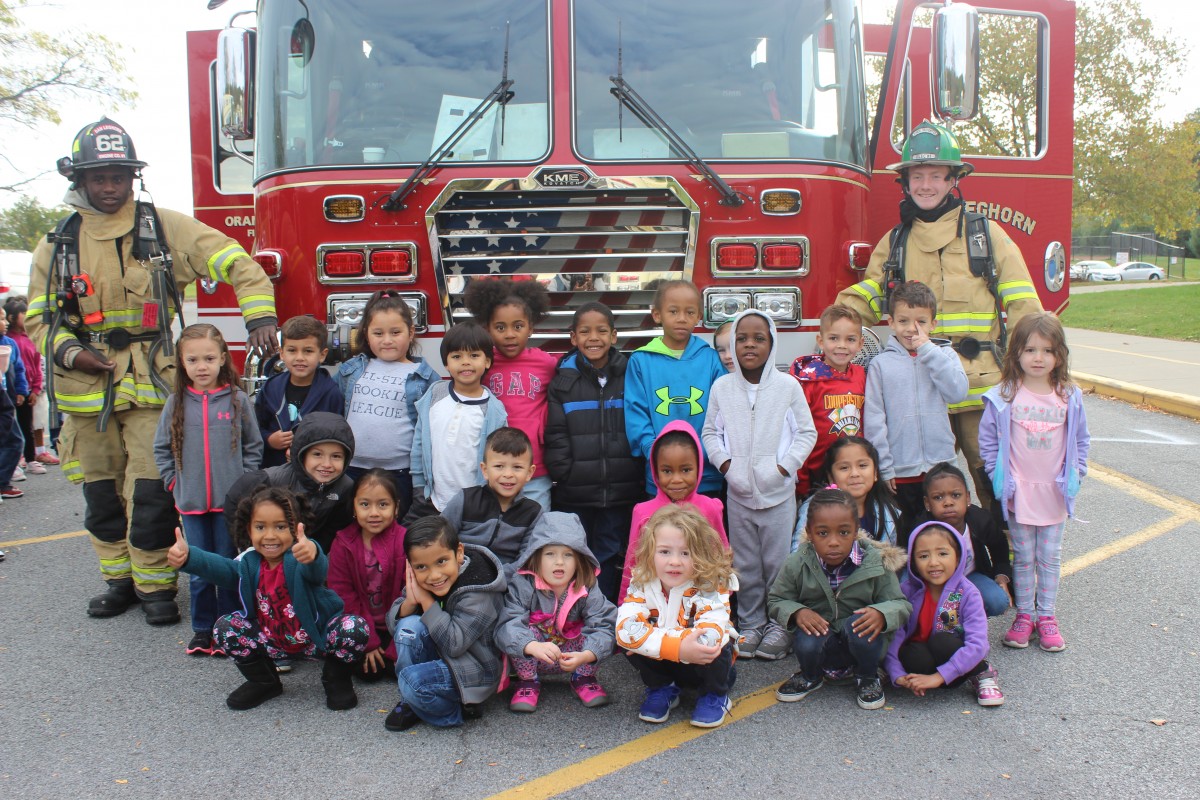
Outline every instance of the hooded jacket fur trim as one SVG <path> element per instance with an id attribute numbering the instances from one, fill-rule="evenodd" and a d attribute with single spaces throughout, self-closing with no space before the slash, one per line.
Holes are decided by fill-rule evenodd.
<path id="1" fill-rule="evenodd" d="M 894 545 L 873 540 L 861 531 L 856 539 L 864 554 L 863 560 L 834 593 L 814 548 L 805 534 L 798 550 L 787 557 L 768 595 L 768 615 L 791 632 L 795 630 L 795 613 L 806 608 L 815 611 L 837 631 L 852 617 L 857 609 L 869 606 L 877 609 L 885 618 L 885 634 L 895 631 L 909 616 L 912 607 L 901 592 L 896 572 L 904 566 L 906 558 L 904 551 Z"/>

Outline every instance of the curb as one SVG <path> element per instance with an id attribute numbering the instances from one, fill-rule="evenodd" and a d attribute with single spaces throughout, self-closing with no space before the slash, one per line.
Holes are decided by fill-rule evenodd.
<path id="1" fill-rule="evenodd" d="M 1200 397 L 1155 389 L 1114 379 L 1077 372 L 1072 372 L 1071 377 L 1082 389 L 1091 391 L 1097 394 L 1135 404 L 1151 406 L 1169 413 L 1193 419 L 1200 420 Z"/>

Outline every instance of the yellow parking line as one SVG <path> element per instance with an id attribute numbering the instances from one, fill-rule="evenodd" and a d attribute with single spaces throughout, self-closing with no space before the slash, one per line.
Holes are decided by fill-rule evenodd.
<path id="1" fill-rule="evenodd" d="M 1088 477 L 1096 479 L 1122 492 L 1145 502 L 1176 514 L 1200 521 L 1200 504 L 1175 495 L 1165 493 L 1158 488 L 1120 472 L 1096 465 L 1089 465 Z"/>
<path id="2" fill-rule="evenodd" d="M 1070 560 L 1062 565 L 1061 576 L 1066 577 L 1161 536 L 1195 520 L 1183 515 L 1175 515 L 1122 538 L 1097 548 Z"/>
<path id="3" fill-rule="evenodd" d="M 84 530 L 69 532 L 45 536 L 0 542 L 0 548 L 5 547 L 11 547 L 46 542 L 70 538 L 75 538 L 88 535 L 88 531 Z"/>
<path id="4" fill-rule="evenodd" d="M 518 786 L 491 796 L 488 800 L 540 800 L 554 797 L 582 786 L 722 728 L 707 729 L 694 727 L 687 722 L 679 722 L 662 728 L 592 757 L 560 769 Z M 772 685 L 738 699 L 732 712 L 734 720 L 743 719 L 778 703 L 774 694 L 776 687 Z"/>

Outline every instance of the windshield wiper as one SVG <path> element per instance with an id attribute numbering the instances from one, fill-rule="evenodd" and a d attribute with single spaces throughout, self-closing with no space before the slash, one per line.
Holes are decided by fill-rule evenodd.
<path id="1" fill-rule="evenodd" d="M 646 127 L 656 130 L 666 138 L 669 146 L 684 157 L 687 162 L 704 176 L 717 190 L 721 196 L 718 204 L 731 207 L 739 207 L 745 203 L 744 198 L 713 170 L 699 155 L 633 88 L 623 77 L 623 60 L 620 42 L 618 48 L 618 75 L 609 77 L 614 86 L 609 92 L 618 99 L 619 109 L 627 106 Z"/>
<path id="2" fill-rule="evenodd" d="M 509 23 L 506 22 L 506 29 L 502 76 L 500 81 L 467 116 L 459 126 L 446 137 L 417 168 L 402 185 L 393 192 L 382 206 L 384 211 L 396 211 L 406 208 L 404 202 L 416 189 L 419 184 L 432 174 L 441 162 L 453 155 L 455 147 L 495 103 L 501 104 L 501 120 L 500 143 L 504 143 L 505 115 L 507 103 L 512 100 L 515 95 L 511 88 L 516 82 L 508 77 L 509 47 Z"/>

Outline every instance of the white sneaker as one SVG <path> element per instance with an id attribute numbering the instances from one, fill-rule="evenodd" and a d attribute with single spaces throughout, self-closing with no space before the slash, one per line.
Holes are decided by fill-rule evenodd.
<path id="1" fill-rule="evenodd" d="M 26 476 L 24 472 L 20 467 L 15 467 L 14 471 L 10 480 L 13 482 L 18 482 L 27 480 Z"/>
<path id="2" fill-rule="evenodd" d="M 45 466 L 35 460 L 31 462 L 28 462 L 24 468 L 24 472 L 27 474 L 41 475 L 47 473 Z"/>

